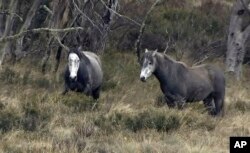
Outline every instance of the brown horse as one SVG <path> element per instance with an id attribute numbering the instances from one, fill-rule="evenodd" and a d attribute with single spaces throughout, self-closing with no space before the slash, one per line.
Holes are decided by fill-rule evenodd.
<path id="1" fill-rule="evenodd" d="M 225 92 L 225 80 L 224 73 L 216 67 L 211 65 L 202 65 L 191 67 L 189 67 L 185 64 L 181 62 L 176 61 L 165 54 L 159 53 L 156 51 L 148 51 L 147 48 L 144 54 L 141 59 L 141 72 L 140 77 L 141 81 L 145 82 L 153 73 L 159 81 L 161 89 L 164 94 L 166 102 L 169 107 L 176 107 L 174 106 L 182 107 L 186 102 L 203 101 L 205 106 L 208 110 L 211 115 L 223 115 L 223 111 Z"/>

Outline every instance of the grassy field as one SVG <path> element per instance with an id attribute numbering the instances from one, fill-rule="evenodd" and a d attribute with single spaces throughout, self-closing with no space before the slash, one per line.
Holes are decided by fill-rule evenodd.
<path id="1" fill-rule="evenodd" d="M 229 148 L 229 136 L 250 136 L 250 99 L 249 78 L 250 74 L 249 67 L 244 67 L 244 72 L 242 81 L 238 82 L 228 79 L 227 84 L 225 116 L 222 118 L 215 118 L 208 115 L 203 106 L 202 102 L 187 105 L 184 110 L 169 109 L 162 101 L 162 94 L 160 90 L 158 81 L 153 77 L 145 83 L 140 82 L 139 77 L 139 65 L 137 64 L 135 55 L 130 53 L 110 52 L 106 52 L 102 57 L 103 67 L 105 74 L 103 89 L 101 96 L 97 103 L 90 98 L 78 93 L 71 92 L 65 96 L 60 95 L 63 89 L 63 79 L 62 75 L 65 64 L 62 64 L 58 73 L 48 72 L 44 75 L 41 73 L 36 65 L 31 66 L 26 62 L 22 62 L 14 66 L 2 69 L 0 75 L 0 152 L 18 153 L 37 152 L 72 152 L 98 152 L 102 153 L 111 152 L 120 153 L 139 152 L 193 153 L 197 152 L 208 153 L 212 152 L 221 153 L 228 152 Z M 217 62 L 212 62 L 223 68 L 222 60 L 217 60 Z"/>

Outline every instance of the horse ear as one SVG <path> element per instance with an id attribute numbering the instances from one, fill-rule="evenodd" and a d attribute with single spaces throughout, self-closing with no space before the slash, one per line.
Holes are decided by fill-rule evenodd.
<path id="1" fill-rule="evenodd" d="M 157 49 L 153 51 L 153 56 L 155 56 L 158 51 L 158 49 Z"/>
<path id="2" fill-rule="evenodd" d="M 77 48 L 77 52 L 78 50 L 79 52 L 82 50 L 82 46 L 80 46 Z"/>
<path id="3" fill-rule="evenodd" d="M 149 52 L 149 51 L 146 47 L 145 52 L 145 53 Z"/>

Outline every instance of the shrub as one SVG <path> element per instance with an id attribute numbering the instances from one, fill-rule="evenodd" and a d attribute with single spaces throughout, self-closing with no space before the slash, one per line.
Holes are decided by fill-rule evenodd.
<path id="1" fill-rule="evenodd" d="M 173 115 L 167 116 L 163 114 L 155 113 L 157 114 L 146 112 L 144 112 L 139 114 L 133 118 L 134 117 L 127 118 L 125 121 L 125 127 L 135 132 L 142 129 L 155 129 L 158 131 L 162 131 L 169 132 L 167 131 L 178 129 L 180 126 L 180 121 L 178 116 Z"/>
<path id="2" fill-rule="evenodd" d="M 105 130 L 109 130 L 111 132 L 113 131 L 109 129 L 119 128 L 124 129 L 128 129 L 134 132 L 141 131 L 139 130 L 146 129 L 155 129 L 158 131 L 162 131 L 169 132 L 169 131 L 178 129 L 180 126 L 180 118 L 177 116 L 172 114 L 170 115 L 153 111 L 154 112 L 148 111 L 144 111 L 144 112 L 133 115 L 116 113 L 108 117 L 98 117 L 95 121 L 95 125 L 96 125 Z"/>
<path id="3" fill-rule="evenodd" d="M 6 84 L 15 84 L 19 82 L 17 81 L 21 78 L 18 77 L 21 75 L 9 68 L 5 68 L 0 74 L 0 80 Z"/>
<path id="4" fill-rule="evenodd" d="M 39 88 L 43 88 L 47 89 L 51 87 L 51 84 L 49 80 L 45 78 L 39 78 L 34 80 L 33 79 L 33 84 L 37 87 Z"/>
<path id="5" fill-rule="evenodd" d="M 21 117 L 14 113 L 15 112 L 5 111 L 0 111 L 0 131 L 6 132 L 11 130 L 16 127 L 18 127 L 19 123 L 20 123 Z"/>
<path id="6" fill-rule="evenodd" d="M 28 98 L 23 99 L 21 102 L 22 110 L 24 112 L 20 123 L 22 128 L 27 131 L 31 131 L 40 130 L 37 128 L 42 128 L 47 125 L 48 122 L 50 122 L 50 118 L 53 117 L 54 109 L 50 106 L 46 105 L 45 102 L 47 102 L 48 98 L 47 95 L 43 96 L 42 96 L 38 94 L 33 94 L 35 95 L 32 95 Z"/>
<path id="7" fill-rule="evenodd" d="M 62 102 L 67 106 L 73 109 L 74 112 L 78 112 L 89 111 L 96 108 L 98 105 L 98 101 L 96 101 L 91 97 L 86 96 L 82 93 L 71 93 L 71 95 L 66 97 L 66 95 L 62 100 Z"/>
<path id="8" fill-rule="evenodd" d="M 23 76 L 22 79 L 22 84 L 24 85 L 28 85 L 26 84 L 30 83 L 31 79 L 30 78 L 30 74 L 31 72 L 30 71 L 26 71 Z"/>
<path id="9" fill-rule="evenodd" d="M 216 126 L 216 121 L 214 119 L 209 116 L 204 118 L 204 117 L 194 115 L 190 114 L 189 115 L 184 117 L 183 120 L 188 127 L 194 130 L 195 129 L 205 129 L 209 131 L 214 130 Z"/>
<path id="10" fill-rule="evenodd" d="M 228 110 L 231 110 L 235 109 L 243 113 L 246 112 L 250 110 L 250 102 L 247 102 L 242 100 L 238 100 L 238 101 L 230 103 L 229 107 L 228 105 Z"/>

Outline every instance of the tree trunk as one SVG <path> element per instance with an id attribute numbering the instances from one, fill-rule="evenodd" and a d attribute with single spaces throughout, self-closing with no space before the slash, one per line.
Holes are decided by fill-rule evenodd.
<path id="1" fill-rule="evenodd" d="M 241 76 L 242 66 L 242 65 L 246 50 L 246 41 L 249 36 L 250 32 L 250 12 L 248 7 L 250 2 L 250 0 L 237 0 L 233 7 L 232 13 L 230 21 L 228 38 L 227 45 L 226 71 L 233 72 L 236 76 L 237 80 L 239 80 Z"/>
<path id="2" fill-rule="evenodd" d="M 32 20 L 35 15 L 37 10 L 38 10 L 38 8 L 40 5 L 41 1 L 39 0 L 35 0 L 32 5 L 27 15 L 26 14 L 26 18 L 22 26 L 19 31 L 19 33 L 25 31 L 30 27 L 31 23 Z M 23 56 L 22 53 L 23 45 L 23 41 L 25 36 L 22 37 L 16 41 L 16 47 L 15 54 L 19 56 Z"/>
<path id="3" fill-rule="evenodd" d="M 4 12 L 0 12 L 0 37 L 2 37 L 4 32 L 5 27 L 4 23 L 6 22 L 4 20 L 5 16 Z M 0 9 L 1 11 L 6 9 L 4 7 L 4 3 L 2 0 L 0 3 Z"/>
<path id="4" fill-rule="evenodd" d="M 103 32 L 102 37 L 100 43 L 101 43 L 99 51 L 100 50 L 102 53 L 106 47 L 106 44 L 107 46 L 109 36 L 108 35 L 110 32 L 110 26 L 113 20 L 115 14 L 114 13 L 117 9 L 118 4 L 118 0 L 109 0 L 108 3 L 106 12 L 103 17 L 103 21 L 104 23 L 103 28 L 102 26 Z"/>
<path id="5" fill-rule="evenodd" d="M 1 68 L 6 59 L 7 55 L 10 55 L 10 59 L 14 57 L 11 56 L 14 56 L 13 51 L 13 42 L 9 41 L 10 42 L 6 42 L 4 46 L 1 50 L 1 57 L 2 55 L 0 62 L 0 66 Z M 12 29 L 14 22 L 15 18 L 14 20 L 14 14 L 12 13 L 7 17 L 5 24 L 5 29 L 3 35 L 3 37 L 5 37 L 9 35 L 13 34 L 13 29 Z M 11 7 L 10 12 L 16 12 L 15 11 L 17 7 L 18 1 L 19 0 L 12 0 L 9 5 L 10 9 Z"/>
<path id="6" fill-rule="evenodd" d="M 113 22 L 115 15 L 123 18 L 125 17 L 116 12 L 119 0 L 95 0 L 72 0 L 74 1 L 66 0 L 34 0 L 27 4 L 27 1 L 15 0 L 2 0 L 0 3 L 0 8 L 7 12 L 7 14 L 0 15 L 0 32 L 1 36 L 0 39 L 2 55 L 3 55 L 0 64 L 4 62 L 6 55 L 10 54 L 14 59 L 21 58 L 30 53 L 34 54 L 33 58 L 42 58 L 42 68 L 45 72 L 47 63 L 52 55 L 52 49 L 57 49 L 55 71 L 58 69 L 62 51 L 71 47 L 81 47 L 85 50 L 89 50 L 95 52 L 103 52 L 109 40 L 110 27 Z M 63 28 L 76 27 L 81 30 L 75 30 L 63 31 Z M 52 29 L 58 29 L 55 31 Z"/>

